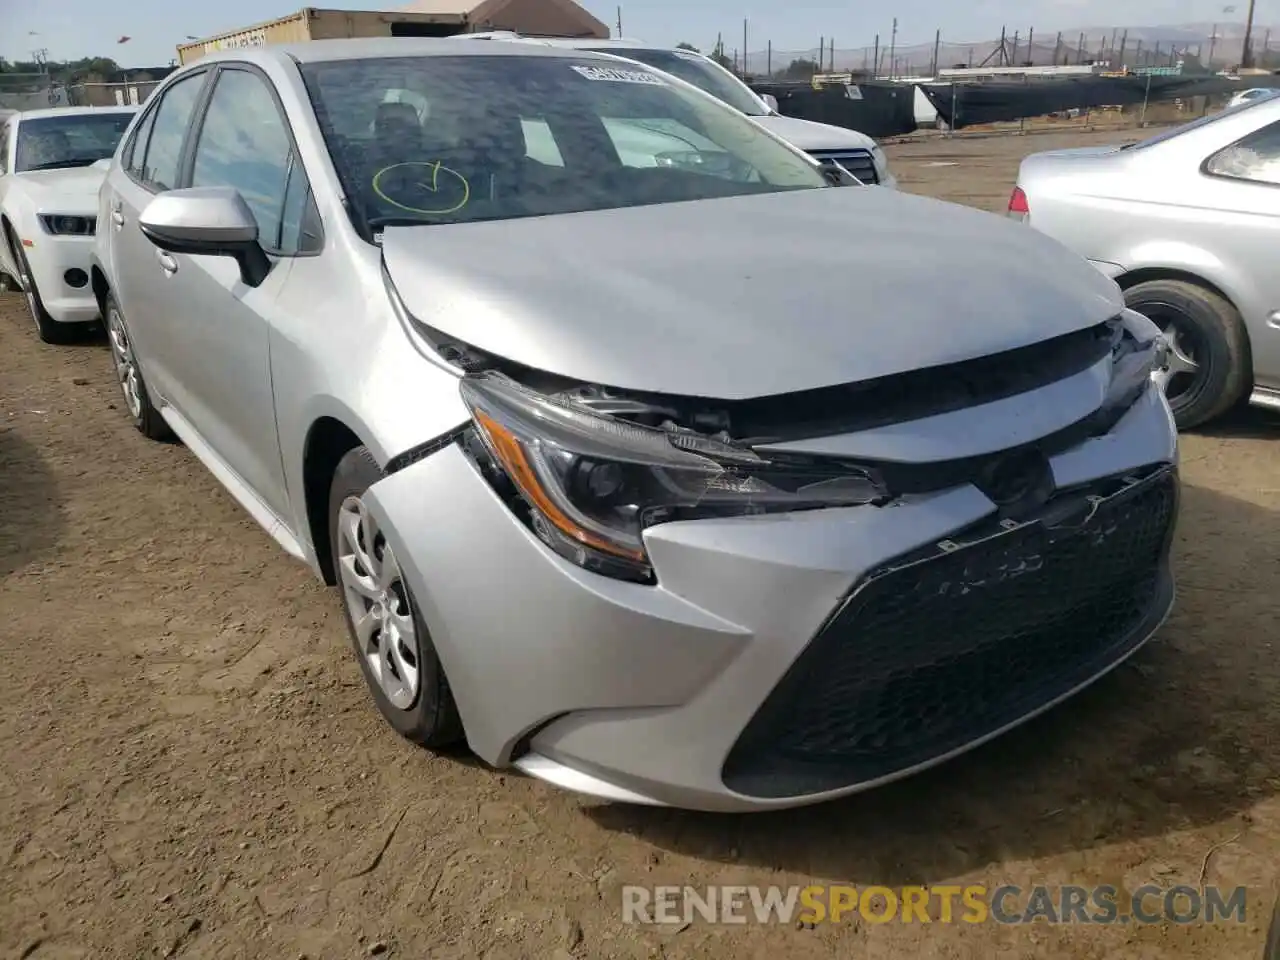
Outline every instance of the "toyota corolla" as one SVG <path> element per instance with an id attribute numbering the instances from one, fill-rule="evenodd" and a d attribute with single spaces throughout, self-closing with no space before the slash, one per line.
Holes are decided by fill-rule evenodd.
<path id="1" fill-rule="evenodd" d="M 397 39 L 323 42 L 217 53 L 171 75 L 129 130 L 102 190 L 94 276 L 127 409 L 145 436 L 175 433 L 282 546 L 339 589 L 357 659 L 378 709 L 400 734 L 431 747 L 464 739 L 481 759 L 606 799 L 718 810 L 758 810 L 821 801 L 905 776 L 986 741 L 1069 696 L 1125 660 L 1158 628 L 1174 600 L 1168 552 L 1178 499 L 1176 432 L 1153 372 L 1164 363 L 1164 342 L 1151 322 L 1125 308 L 1116 284 L 1052 240 L 985 213 L 892 191 L 861 189 L 700 90 L 648 67 L 582 51 L 496 43 Z M 639 123 L 685 139 L 700 162 L 628 166 L 612 132 Z"/>

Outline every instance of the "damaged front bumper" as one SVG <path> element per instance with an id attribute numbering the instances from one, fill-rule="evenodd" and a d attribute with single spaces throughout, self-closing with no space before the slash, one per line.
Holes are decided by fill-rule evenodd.
<path id="1" fill-rule="evenodd" d="M 1176 508 L 1176 435 L 1164 396 L 1153 386 L 1108 431 L 1055 454 L 1048 460 L 1055 489 L 1110 500 L 1149 490 L 1145 531 L 1084 525 L 1071 550 L 1096 544 L 1109 557 L 1130 538 L 1142 556 L 1115 574 L 1137 592 L 1135 577 L 1148 576 L 1147 593 L 1133 592 L 1128 615 L 1112 617 L 1112 635 L 1028 683 L 1010 675 L 1016 693 L 966 727 L 947 726 L 946 715 L 964 711 L 963 691 L 977 661 L 948 663 L 946 648 L 920 647 L 921 640 L 842 616 L 865 583 L 881 582 L 880 617 L 900 598 L 929 588 L 953 604 L 951 624 L 965 617 L 963 595 L 936 578 L 927 582 L 900 573 L 901 565 L 998 521 L 998 506 L 973 483 L 898 499 L 895 504 L 660 524 L 644 532 L 657 580 L 652 586 L 594 575 L 555 554 L 511 512 L 458 445 L 449 445 L 402 468 L 371 488 L 366 501 L 401 561 L 454 692 L 472 749 L 491 765 L 512 765 L 559 785 L 610 799 L 713 810 L 770 809 L 829 799 L 909 774 L 977 745 L 1070 695 L 1129 656 L 1154 631 L 1173 603 L 1167 541 Z M 1026 624 L 1026 647 L 1068 611 L 1053 608 L 1041 572 L 1011 580 L 1000 564 L 1053 556 L 1057 546 L 1039 541 L 1018 551 L 974 550 L 985 575 L 961 566 L 959 580 L 973 587 L 984 577 L 1037 592 L 1043 616 Z M 945 711 L 895 719 L 886 704 L 909 701 L 892 684 L 930 666 L 928 690 L 945 693 Z M 984 615 L 986 635 L 960 638 L 975 651 L 1004 650 L 992 619 Z M 838 704 L 841 684 L 849 685 L 861 712 L 841 719 L 834 705 L 812 714 L 813 704 Z M 831 660 L 833 630 L 865 661 Z M 916 752 L 900 750 L 911 724 L 927 726 Z M 1096 585 L 1083 587 L 1077 606 L 1110 596 Z M 1044 512 L 1016 520 L 1017 529 L 1044 528 Z M 841 737 L 861 750 L 857 764 L 840 752 Z M 943 425 L 926 418 L 911 425 L 922 436 Z M 899 663 L 884 660 L 896 647 L 916 650 Z M 857 686 L 867 678 L 881 677 L 879 687 Z"/>

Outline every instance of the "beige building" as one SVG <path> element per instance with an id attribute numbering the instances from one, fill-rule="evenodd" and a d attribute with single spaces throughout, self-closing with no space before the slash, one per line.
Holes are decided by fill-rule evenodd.
<path id="1" fill-rule="evenodd" d="M 507 30 L 533 35 L 593 38 L 608 38 L 609 28 L 572 0 L 420 0 L 406 7 L 389 11 L 350 11 L 338 9 L 305 8 L 287 17 L 248 26 L 178 46 L 178 61 L 184 65 L 205 55 L 222 50 L 313 40 L 365 37 L 445 37 L 466 33 Z"/>
<path id="2" fill-rule="evenodd" d="M 510 30 L 532 35 L 564 37 L 609 38 L 609 27 L 572 0 L 418 0 L 399 9 L 404 12 L 438 15 L 462 14 L 473 32 L 492 30 Z"/>

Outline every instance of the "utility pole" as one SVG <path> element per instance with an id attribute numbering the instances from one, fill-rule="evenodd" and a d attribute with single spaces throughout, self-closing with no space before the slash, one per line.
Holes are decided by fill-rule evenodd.
<path id="1" fill-rule="evenodd" d="M 616 24 L 617 34 L 620 39 L 623 35 L 622 14 L 622 10 L 621 6 L 618 6 L 616 12 Z"/>
<path id="2" fill-rule="evenodd" d="M 767 43 L 766 58 L 766 73 L 769 78 L 772 78 L 773 74 L 772 67 L 772 43 L 770 39 Z"/>
<path id="3" fill-rule="evenodd" d="M 1029 29 L 1027 45 L 1027 55 L 1026 59 L 1034 65 L 1035 54 L 1034 51 L 1034 27 Z"/>
<path id="4" fill-rule="evenodd" d="M 896 62 L 895 58 L 896 44 L 896 37 L 898 26 L 898 21 L 896 17 L 892 20 L 892 28 L 890 54 L 889 53 L 891 70 L 890 79 L 893 79 L 896 72 Z"/>
<path id="5" fill-rule="evenodd" d="M 1056 37 L 1053 58 L 1053 65 L 1057 66 L 1061 52 L 1062 44 L 1062 35 L 1060 30 Z"/>
<path id="6" fill-rule="evenodd" d="M 940 46 L 940 28 L 935 33 L 935 42 L 931 64 L 930 75 L 936 77 L 938 68 L 938 62 Z"/>
<path id="7" fill-rule="evenodd" d="M 874 40 L 874 48 L 872 62 L 872 79 L 877 79 L 879 70 L 880 54 L 879 55 L 880 39 L 878 32 Z"/>
<path id="8" fill-rule="evenodd" d="M 1080 33 L 1077 50 L 1077 65 L 1080 65 L 1083 61 L 1083 55 L 1085 47 L 1085 33 Z"/>
<path id="9" fill-rule="evenodd" d="M 1010 66 L 1017 66 L 1017 57 L 1019 46 L 1019 32 L 1015 31 L 1012 42 L 1012 51 L 1010 55 Z"/>
<path id="10" fill-rule="evenodd" d="M 1218 38 L 1217 29 L 1217 24 L 1215 23 L 1212 28 L 1210 38 L 1209 56 L 1208 61 L 1205 65 L 1211 69 L 1214 59 L 1216 44 Z"/>
<path id="11" fill-rule="evenodd" d="M 1125 56 L 1127 44 L 1127 29 L 1125 29 L 1121 37 L 1118 58 L 1118 66 L 1123 69 L 1125 60 Z"/>
<path id="12" fill-rule="evenodd" d="M 829 71 L 833 73 L 835 72 L 835 41 L 832 37 L 829 42 Z"/>
<path id="13" fill-rule="evenodd" d="M 745 77 L 748 71 L 747 67 L 748 35 L 748 19 L 744 18 L 743 23 L 742 70 L 742 75 Z"/>
<path id="14" fill-rule="evenodd" d="M 1252 46 L 1252 35 L 1256 0 L 1249 0 L 1243 46 L 1240 65 L 1242 69 L 1254 67 L 1254 60 Z"/>
<path id="15" fill-rule="evenodd" d="M 823 69 L 823 64 L 825 59 L 826 41 L 825 36 L 820 36 L 819 40 L 818 55 L 816 61 L 818 72 L 821 73 Z"/>
<path id="16" fill-rule="evenodd" d="M 1135 61 L 1135 65 L 1140 67 L 1144 65 L 1142 57 L 1143 55 L 1142 50 L 1143 42 L 1140 38 L 1137 42 L 1134 55 Z"/>

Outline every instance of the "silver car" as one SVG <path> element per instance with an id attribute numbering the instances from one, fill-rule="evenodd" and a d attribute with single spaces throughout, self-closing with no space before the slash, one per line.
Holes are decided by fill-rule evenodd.
<path id="1" fill-rule="evenodd" d="M 399 39 L 321 42 L 215 54 L 168 77 L 127 135 L 102 191 L 96 286 L 129 414 L 147 437 L 174 432 L 285 549 L 339 589 L 357 657 L 379 710 L 400 734 L 431 747 L 464 739 L 480 758 L 603 798 L 717 810 L 760 810 L 823 800 L 904 776 L 987 740 L 1079 690 L 1132 654 L 1162 622 L 1174 598 L 1168 547 L 1177 506 L 1176 434 L 1164 396 L 1150 381 L 1164 345 L 1152 323 L 1124 308 L 1116 285 L 1053 241 L 981 211 L 854 185 L 697 88 L 650 68 L 594 54 L 517 44 Z M 610 138 L 610 119 L 689 127 L 718 154 L 702 165 L 627 167 Z M 527 157 L 527 125 L 544 124 L 558 145 L 559 165 Z M 931 282 L 920 283 L 920 259 L 939 265 Z"/>
<path id="2" fill-rule="evenodd" d="M 1280 274 L 1272 258 L 1280 242 L 1280 98 L 1256 99 L 1133 144 L 1060 150 L 1031 155 L 1022 162 L 1008 212 L 1090 259 L 1124 289 L 1127 305 L 1153 319 L 1167 334 L 1173 348 L 1166 389 L 1179 426 L 1190 427 L 1215 418 L 1241 401 L 1280 410 Z"/>

